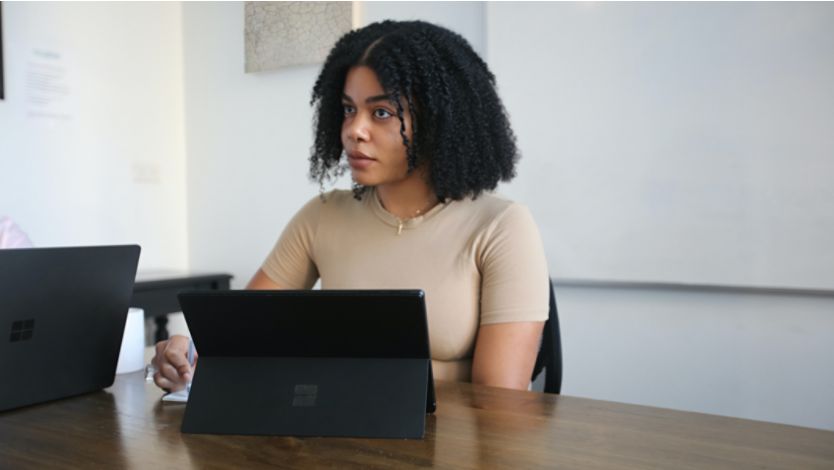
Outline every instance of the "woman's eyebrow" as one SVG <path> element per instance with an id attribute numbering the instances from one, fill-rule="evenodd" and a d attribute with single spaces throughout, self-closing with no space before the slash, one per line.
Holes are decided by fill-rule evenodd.
<path id="1" fill-rule="evenodd" d="M 383 101 L 393 101 L 392 99 L 392 95 L 388 94 L 382 94 L 384 95 L 379 95 L 367 98 L 365 101 L 366 105 L 374 102 Z"/>
<path id="2" fill-rule="evenodd" d="M 382 94 L 384 95 L 379 95 L 367 98 L 364 103 L 368 104 L 380 101 L 392 101 L 392 94 Z M 342 93 L 342 99 L 348 102 L 353 103 L 352 98 L 346 94 Z"/>

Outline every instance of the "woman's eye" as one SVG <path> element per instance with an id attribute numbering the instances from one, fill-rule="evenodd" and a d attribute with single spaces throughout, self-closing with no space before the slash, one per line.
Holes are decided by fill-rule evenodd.
<path id="1" fill-rule="evenodd" d="M 344 114 L 350 114 L 354 112 L 355 112 L 355 110 L 352 106 L 348 105 L 343 105 Z"/>
<path id="2" fill-rule="evenodd" d="M 374 111 L 375 116 L 379 118 L 387 118 L 392 116 L 392 115 L 388 110 L 380 108 L 379 108 Z"/>

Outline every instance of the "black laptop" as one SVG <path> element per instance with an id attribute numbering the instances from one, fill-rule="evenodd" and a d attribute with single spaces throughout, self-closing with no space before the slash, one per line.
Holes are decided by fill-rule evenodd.
<path id="1" fill-rule="evenodd" d="M 140 246 L 127 246 L 11 249 L 0 250 L 0 378 L 0 411 L 98 390 L 113 384 L 140 252 Z"/>
<path id="2" fill-rule="evenodd" d="M 181 429 L 183 433 L 212 434 L 364 437 L 369 438 L 423 438 L 425 428 L 425 415 L 435 410 L 434 393 L 424 295 L 421 290 L 309 291 L 232 291 L 220 292 L 192 291 L 179 293 L 180 303 L 199 357 Z"/>

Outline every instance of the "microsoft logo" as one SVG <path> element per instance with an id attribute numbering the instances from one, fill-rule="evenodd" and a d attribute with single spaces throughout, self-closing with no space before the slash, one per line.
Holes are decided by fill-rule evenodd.
<path id="1" fill-rule="evenodd" d="M 315 406 L 315 403 L 317 391 L 317 385 L 295 385 L 295 393 L 293 401 L 293 406 Z"/>
<path id="2" fill-rule="evenodd" d="M 14 342 L 23 340 L 27 340 L 31 339 L 33 335 L 34 323 L 34 319 L 30 320 L 20 321 L 14 321 L 12 324 L 12 330 L 10 340 L 10 342 Z"/>

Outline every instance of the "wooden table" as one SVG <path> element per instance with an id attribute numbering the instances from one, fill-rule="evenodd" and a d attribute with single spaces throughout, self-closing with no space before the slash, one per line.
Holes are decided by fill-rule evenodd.
<path id="1" fill-rule="evenodd" d="M 438 412 L 427 419 L 426 439 L 406 440 L 192 435 L 179 433 L 185 404 L 161 402 L 162 392 L 137 373 L 118 377 L 113 387 L 99 392 L 0 413 L 0 468 L 44 468 L 255 468 L 481 468 L 518 470 L 536 468 L 610 469 L 834 469 L 834 432 L 633 405 L 440 381 L 437 385 Z"/>

